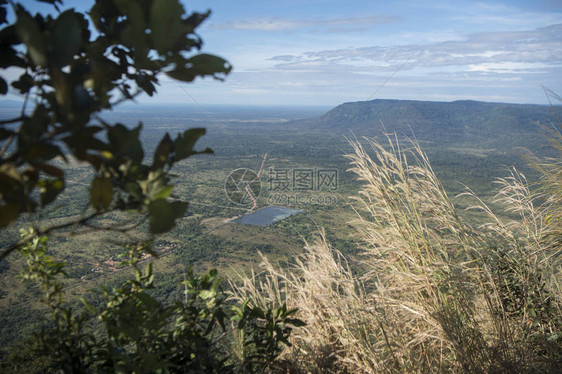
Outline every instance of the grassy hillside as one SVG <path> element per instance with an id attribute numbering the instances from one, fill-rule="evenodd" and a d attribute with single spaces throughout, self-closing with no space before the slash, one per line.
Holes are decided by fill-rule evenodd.
<path id="1" fill-rule="evenodd" d="M 548 125 L 556 121 L 551 107 L 538 105 L 524 105 L 470 101 L 440 102 L 397 100 L 374 100 L 370 101 L 345 103 L 340 105 L 321 116 L 301 121 L 291 122 L 293 126 L 341 133 L 345 135 L 352 134 L 374 136 L 384 131 L 395 132 L 400 136 L 408 136 L 417 139 L 421 144 L 433 146 L 470 147 L 483 149 L 492 148 L 501 151 L 510 151 L 515 147 L 527 147 L 539 152 L 544 142 L 540 137 L 541 125 Z"/>

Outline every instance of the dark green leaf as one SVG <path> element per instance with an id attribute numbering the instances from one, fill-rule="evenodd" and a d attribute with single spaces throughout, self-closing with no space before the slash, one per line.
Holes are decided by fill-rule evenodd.
<path id="1" fill-rule="evenodd" d="M 90 150 L 107 150 L 109 147 L 94 135 L 103 129 L 97 126 L 88 126 L 73 134 L 62 139 L 71 149 Z"/>
<path id="2" fill-rule="evenodd" d="M 21 206 L 19 204 L 11 203 L 0 205 L 0 228 L 6 227 L 17 219 L 21 210 Z"/>
<path id="3" fill-rule="evenodd" d="M 5 27 L 0 30 L 0 48 L 11 48 L 10 46 L 22 43 L 16 29 L 15 25 L 10 25 Z M 5 51 L 2 50 L 4 56 Z M 4 61 L 1 62 L 4 63 Z"/>
<path id="4" fill-rule="evenodd" d="M 36 1 L 47 3 L 55 6 L 56 7 L 58 3 L 62 5 L 63 4 L 62 0 L 38 0 Z"/>
<path id="5" fill-rule="evenodd" d="M 99 31 L 105 28 L 103 23 L 102 20 L 104 11 L 103 4 L 100 2 L 96 2 L 92 7 L 89 12 L 89 15 L 92 22 L 95 28 Z M 106 30 L 101 31 L 105 33 Z"/>
<path id="6" fill-rule="evenodd" d="M 107 132 L 108 139 L 110 142 L 113 153 L 122 155 L 131 159 L 136 163 L 140 163 L 144 156 L 141 142 L 139 140 L 139 136 L 141 125 L 131 130 L 121 124 L 117 124 L 112 127 L 108 127 Z"/>
<path id="7" fill-rule="evenodd" d="M 32 166 L 44 172 L 45 173 L 54 177 L 61 178 L 64 176 L 64 172 L 61 169 L 51 165 L 43 163 L 39 163 L 35 164 L 32 164 Z"/>
<path id="8" fill-rule="evenodd" d="M 129 194 L 136 200 L 140 200 L 143 197 L 141 188 L 138 184 L 129 182 L 125 186 L 125 191 Z"/>
<path id="9" fill-rule="evenodd" d="M 58 156 L 65 157 L 58 146 L 42 141 L 35 144 L 27 149 L 27 151 L 23 155 L 25 159 L 29 162 L 44 162 L 49 161 L 53 159 Z"/>
<path id="10" fill-rule="evenodd" d="M 7 138 L 16 134 L 15 132 L 4 128 L 5 127 L 0 127 L 0 140 L 3 140 Z"/>
<path id="11" fill-rule="evenodd" d="M 8 23 L 7 22 L 7 18 L 6 20 L 7 12 L 6 7 L 5 5 L 1 5 L 0 8 L 0 24 Z"/>
<path id="12" fill-rule="evenodd" d="M 40 105 L 35 108 L 33 115 L 23 121 L 20 131 L 20 135 L 18 138 L 18 147 L 22 150 L 32 147 L 38 147 L 40 146 L 39 142 L 46 132 L 49 121 L 48 112 L 44 106 Z"/>
<path id="13" fill-rule="evenodd" d="M 52 84 L 55 89 L 55 95 L 56 101 L 61 107 L 70 112 L 72 109 L 72 104 L 73 100 L 72 95 L 71 80 L 70 75 L 58 69 L 51 69 L 51 80 Z"/>
<path id="14" fill-rule="evenodd" d="M 38 23 L 36 19 L 32 18 L 30 14 L 21 7 L 18 7 L 16 11 L 17 19 L 16 26 L 16 30 L 19 36 L 26 46 L 29 55 L 35 64 L 45 66 L 47 65 L 46 46 L 45 42 Z"/>
<path id="15" fill-rule="evenodd" d="M 183 202 L 177 201 L 173 202 L 169 202 L 164 199 L 157 199 L 159 200 L 152 201 L 149 206 L 150 218 L 150 231 L 154 234 L 158 234 L 166 232 L 172 229 L 175 225 L 175 220 L 178 218 L 183 217 L 188 206 L 188 202 Z"/>
<path id="16" fill-rule="evenodd" d="M 0 94 L 4 95 L 6 94 L 8 90 L 8 86 L 5 80 L 1 77 L 0 78 Z"/>
<path id="17" fill-rule="evenodd" d="M 114 2 L 121 13 L 127 17 L 126 25 L 120 34 L 120 38 L 126 47 L 133 47 L 138 51 L 144 51 L 145 47 L 145 32 L 146 26 L 141 2 L 134 0 L 122 0 Z"/>
<path id="18" fill-rule="evenodd" d="M 184 13 L 184 8 L 178 0 L 155 0 L 152 4 L 150 16 L 151 39 L 156 50 L 163 54 L 172 48 L 176 43 L 179 38 L 185 38 L 186 28 L 181 18 Z"/>
<path id="19" fill-rule="evenodd" d="M 75 85 L 77 86 L 74 86 L 73 95 L 74 100 L 75 108 L 81 111 L 88 109 L 93 102 L 93 99 L 85 88 L 79 85 Z"/>
<path id="20" fill-rule="evenodd" d="M 84 20 L 82 15 L 71 10 L 68 10 L 58 16 L 54 24 L 52 39 L 53 47 L 51 61 L 57 67 L 62 67 L 68 64 L 81 49 L 83 36 L 82 33 Z"/>
<path id="21" fill-rule="evenodd" d="M 152 192 L 150 198 L 155 199 L 153 200 L 160 199 L 164 199 L 170 196 L 172 191 L 173 191 L 173 187 L 174 186 L 170 185 L 168 186 L 164 186 Z"/>
<path id="22" fill-rule="evenodd" d="M 168 133 L 167 132 L 158 145 L 155 152 L 152 167 L 153 171 L 155 169 L 163 168 L 168 162 L 170 154 L 174 145 Z"/>
<path id="23" fill-rule="evenodd" d="M 285 318 L 285 323 L 290 324 L 296 327 L 301 327 L 306 326 L 306 323 L 303 321 L 299 319 L 287 318 L 286 320 Z"/>
<path id="24" fill-rule="evenodd" d="M 17 51 L 13 48 L 4 44 L 0 44 L 0 55 L 3 57 L 0 60 L 0 68 L 17 67 L 25 67 L 25 61 L 20 58 L 17 54 Z"/>
<path id="25" fill-rule="evenodd" d="M 0 193 L 9 193 L 17 190 L 21 188 L 22 184 L 22 176 L 18 172 L 18 170 L 16 166 L 10 163 L 5 163 L 0 166 Z"/>
<path id="26" fill-rule="evenodd" d="M 149 309 L 156 309 L 158 306 L 158 302 L 153 298 L 149 295 L 143 292 L 144 293 L 139 293 L 136 295 L 143 304 Z"/>
<path id="27" fill-rule="evenodd" d="M 183 61 L 181 64 L 177 64 L 175 69 L 167 73 L 171 77 L 178 80 L 189 82 L 193 81 L 198 76 L 204 77 L 205 76 L 212 76 L 217 79 L 221 80 L 223 75 L 228 74 L 232 68 L 230 64 L 225 60 L 216 56 L 208 54 L 199 54 Z"/>
<path id="28" fill-rule="evenodd" d="M 156 91 L 156 90 L 152 82 L 146 77 L 142 75 L 140 75 L 135 77 L 135 80 L 138 86 L 142 89 L 150 96 L 152 96 Z"/>
<path id="29" fill-rule="evenodd" d="M 29 74 L 25 73 L 20 76 L 18 81 L 15 81 L 11 83 L 12 86 L 20 91 L 21 94 L 25 94 L 30 90 L 34 83 L 33 79 Z"/>
<path id="30" fill-rule="evenodd" d="M 37 185 L 39 188 L 41 204 L 43 207 L 54 201 L 57 196 L 63 191 L 64 187 L 64 181 L 61 179 L 50 179 L 46 180 L 41 180 Z"/>
<path id="31" fill-rule="evenodd" d="M 197 153 L 212 153 L 212 150 L 208 149 L 208 148 L 201 152 L 195 152 L 193 148 L 198 139 L 204 135 L 205 135 L 206 131 L 204 128 L 195 128 L 187 130 L 182 134 L 178 134 L 178 135 L 174 142 L 174 149 L 175 153 L 173 161 L 176 162 L 189 157 Z"/>
<path id="32" fill-rule="evenodd" d="M 209 9 L 207 12 L 203 13 L 193 12 L 188 18 L 184 20 L 184 23 L 190 26 L 189 32 L 193 32 L 195 28 L 196 28 L 206 19 L 210 16 L 211 12 Z"/>
<path id="33" fill-rule="evenodd" d="M 102 177 L 97 177 L 93 180 L 90 192 L 90 200 L 91 204 L 97 211 L 106 210 L 109 206 L 113 198 L 113 185 L 111 179 Z"/>

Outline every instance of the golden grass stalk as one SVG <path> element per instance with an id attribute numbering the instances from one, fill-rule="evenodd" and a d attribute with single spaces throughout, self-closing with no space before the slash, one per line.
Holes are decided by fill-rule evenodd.
<path id="1" fill-rule="evenodd" d="M 242 278 L 241 284 L 233 285 L 233 298 L 239 300 L 249 299 L 258 306 L 265 307 L 286 303 L 290 308 L 299 307 L 299 317 L 308 324 L 304 327 L 296 329 L 292 337 L 293 348 L 286 351 L 282 359 L 292 362 L 293 371 L 299 368 L 307 372 L 372 372 L 376 365 L 371 359 L 368 342 L 378 340 L 367 338 L 368 330 L 372 328 L 371 321 L 365 317 L 373 314 L 372 306 L 368 304 L 361 284 L 351 271 L 340 253 L 332 249 L 326 242 L 324 233 L 321 232 L 316 244 L 306 244 L 304 254 L 296 259 L 294 267 L 290 272 L 274 268 L 264 255 L 261 263 L 262 273 Z"/>
<path id="2" fill-rule="evenodd" d="M 477 326 L 479 322 L 475 309 L 473 293 L 479 282 L 477 265 L 473 260 L 476 249 L 468 227 L 461 221 L 445 191 L 435 175 L 426 156 L 417 144 L 411 143 L 410 149 L 402 150 L 397 141 L 388 137 L 388 147 L 367 139 L 372 157 L 359 142 L 352 143 L 354 153 L 348 156 L 351 160 L 352 170 L 364 184 L 357 199 L 362 207 L 362 213 L 355 223 L 364 238 L 366 258 L 370 271 L 365 275 L 366 282 L 374 282 L 375 288 L 371 296 L 384 301 L 386 318 L 392 341 L 399 347 L 401 366 L 406 370 L 445 368 L 452 369 L 461 367 L 478 371 L 489 359 L 480 348 L 485 344 Z"/>

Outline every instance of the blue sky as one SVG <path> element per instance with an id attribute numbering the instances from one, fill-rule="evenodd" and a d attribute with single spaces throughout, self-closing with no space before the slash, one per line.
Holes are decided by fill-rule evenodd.
<path id="1" fill-rule="evenodd" d="M 180 84 L 163 77 L 158 95 L 149 101 L 183 103 L 265 105 L 320 105 L 331 106 L 346 102 L 379 98 L 448 101 L 463 99 L 524 103 L 548 104 L 541 84 L 561 94 L 562 87 L 562 0 L 506 1 L 419 1 L 415 0 L 365 1 L 298 0 L 268 1 L 227 0 L 207 1 L 184 1 L 187 10 L 212 10 L 212 16 L 198 31 L 205 42 L 204 51 L 217 54 L 229 60 L 235 68 L 224 83 L 201 78 L 192 84 Z M 66 1 L 69 6 L 78 2 Z"/>

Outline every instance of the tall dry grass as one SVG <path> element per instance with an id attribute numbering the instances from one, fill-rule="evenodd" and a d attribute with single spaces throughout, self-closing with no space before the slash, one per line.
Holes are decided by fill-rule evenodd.
<path id="1" fill-rule="evenodd" d="M 365 367 L 367 372 L 372 365 L 365 349 L 369 347 L 368 333 L 372 326 L 366 324 L 369 320 L 365 317 L 373 313 L 371 306 L 361 284 L 348 267 L 341 253 L 332 250 L 321 231 L 317 243 L 306 245 L 304 254 L 296 259 L 295 269 L 287 271 L 274 266 L 263 255 L 261 266 L 263 272 L 242 278 L 241 282 L 233 286 L 234 292 L 233 297 L 239 300 L 251 300 L 257 305 L 265 308 L 286 303 L 291 307 L 299 307 L 299 317 L 308 324 L 296 330 L 292 337 L 293 346 L 285 351 L 281 359 L 291 372 L 323 373 L 328 372 L 345 372 L 358 366 Z"/>
<path id="2" fill-rule="evenodd" d="M 342 254 L 332 249 L 321 232 L 316 243 L 306 245 L 304 254 L 298 258 L 294 269 L 284 270 L 274 266 L 262 257 L 263 273 L 243 278 L 242 284 L 234 287 L 234 296 L 264 306 L 286 303 L 299 309 L 298 317 L 308 324 L 295 330 L 291 346 L 281 356 L 286 371 L 319 373 L 424 372 L 464 372 L 468 373 L 513 372 L 556 372 L 562 370 L 562 336 L 560 274 L 560 198 L 560 163 L 542 163 L 544 190 L 533 193 L 523 175 L 514 170 L 509 176 L 498 180 L 500 189 L 495 202 L 505 207 L 505 213 L 519 218 L 510 220 L 496 214 L 473 194 L 475 208 L 487 212 L 487 222 L 478 227 L 471 227 L 460 218 L 422 150 L 413 142 L 403 149 L 397 140 L 389 137 L 385 146 L 368 139 L 366 146 L 353 141 L 353 154 L 349 155 L 352 170 L 364 184 L 357 197 L 358 217 L 354 223 L 363 242 L 362 268 L 367 269 L 363 274 L 353 274 Z"/>

